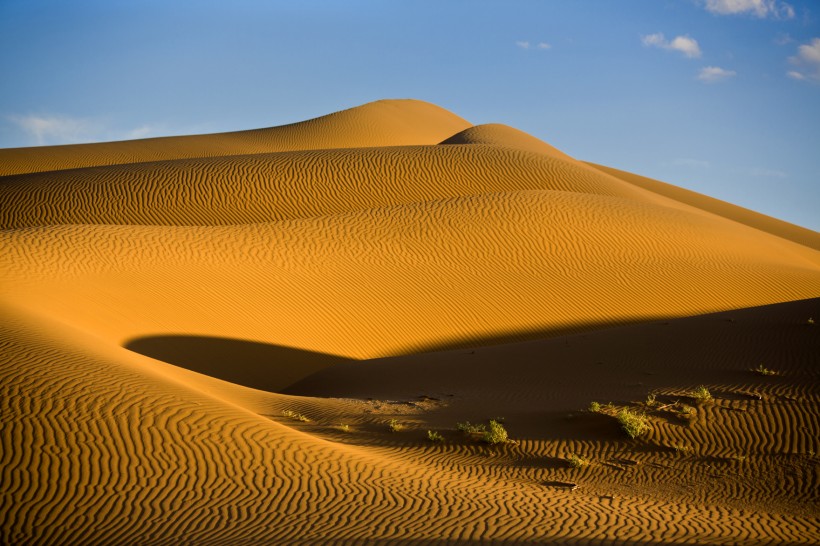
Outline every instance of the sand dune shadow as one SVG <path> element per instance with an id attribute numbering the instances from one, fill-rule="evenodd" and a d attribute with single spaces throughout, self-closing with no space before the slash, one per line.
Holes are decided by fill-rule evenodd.
<path id="1" fill-rule="evenodd" d="M 137 338 L 125 342 L 124 347 L 134 352 L 171 364 L 233 383 L 257 389 L 276 392 L 322 369 L 352 360 L 343 357 L 257 342 L 237 339 L 201 336 L 173 335 L 162 335 Z"/>

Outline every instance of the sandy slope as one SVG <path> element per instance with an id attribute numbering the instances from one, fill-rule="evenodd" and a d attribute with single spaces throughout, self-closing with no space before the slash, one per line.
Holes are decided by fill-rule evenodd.
<path id="1" fill-rule="evenodd" d="M 177 159 L 276 152 L 297 150 L 408 145 L 415 144 L 435 144 L 470 125 L 455 114 L 429 103 L 415 100 L 382 100 L 306 121 L 280 127 L 225 133 L 175 137 L 153 138 L 130 141 L 28 148 L 0 149 L 0 176 L 14 174 Z"/>
<path id="2" fill-rule="evenodd" d="M 416 101 L 382 101 L 301 124 L 252 132 L 70 147 L 0 151 L 0 163 L 32 173 L 0 177 L 0 319 L 2 479 L 0 543 L 206 544 L 356 542 L 468 543 L 484 539 L 667 542 L 813 543 L 818 537 L 818 331 L 807 319 L 819 316 L 820 259 L 817 234 L 692 194 L 576 160 L 515 129 L 499 125 L 472 126 L 447 111 Z M 578 412 L 592 400 L 628 405 L 652 392 L 666 405 L 699 383 L 719 395 L 686 424 L 669 411 L 649 409 L 653 428 L 643 440 L 624 440 L 611 417 Z M 452 429 L 456 421 L 485 419 L 503 414 L 518 442 L 493 449 L 461 438 Z M 575 471 L 562 460 L 571 452 L 589 457 L 594 464 Z M 763 361 L 781 374 L 766 378 L 747 371 Z M 440 430 L 449 441 L 440 445 L 423 440 L 426 429 Z M 281 416 L 283 409 L 307 414 L 307 424 Z M 386 432 L 390 417 L 407 425 L 402 433 Z M 716 316 L 684 317 L 793 301 Z M 573 492 L 558 482 L 581 484 Z"/>

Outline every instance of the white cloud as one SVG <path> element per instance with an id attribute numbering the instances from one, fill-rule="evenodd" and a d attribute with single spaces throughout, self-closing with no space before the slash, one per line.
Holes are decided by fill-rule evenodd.
<path id="1" fill-rule="evenodd" d="M 129 140 L 134 139 L 138 139 L 149 138 L 155 134 L 154 128 L 149 125 L 144 125 L 126 132 L 124 138 Z"/>
<path id="2" fill-rule="evenodd" d="M 145 125 L 129 130 L 113 130 L 107 127 L 100 121 L 88 118 L 79 118 L 57 115 L 24 115 L 22 116 L 9 116 L 8 120 L 15 124 L 33 145 L 52 145 L 130 139 L 147 138 L 156 134 L 155 129 L 149 125 Z"/>
<path id="3" fill-rule="evenodd" d="M 725 80 L 732 77 L 736 76 L 737 72 L 713 66 L 709 66 L 701 69 L 697 77 L 697 79 L 706 83 L 713 83 Z"/>
<path id="4" fill-rule="evenodd" d="M 542 41 L 534 44 L 529 41 L 516 41 L 515 43 L 519 48 L 527 50 L 532 49 L 544 50 L 548 50 L 552 48 L 551 44 Z"/>
<path id="5" fill-rule="evenodd" d="M 29 115 L 27 116 L 10 116 L 10 120 L 14 123 L 38 145 L 42 145 L 58 143 L 74 143 L 87 141 L 91 135 L 98 130 L 90 120 L 63 116 L 43 116 Z"/>
<path id="6" fill-rule="evenodd" d="M 809 79 L 813 80 L 820 81 L 820 38 L 813 38 L 810 43 L 798 46 L 798 55 L 789 58 L 789 61 L 801 69 L 787 72 L 788 76 L 798 80 L 805 80 Z"/>
<path id="7" fill-rule="evenodd" d="M 705 0 L 705 6 L 708 12 L 721 15 L 752 14 L 759 18 L 771 17 L 781 19 L 790 19 L 794 17 L 795 13 L 793 7 L 789 4 L 780 0 Z"/>
<path id="8" fill-rule="evenodd" d="M 702 54 L 701 50 L 697 41 L 687 35 L 678 36 L 668 42 L 662 32 L 643 36 L 641 40 L 644 46 L 649 47 L 657 47 L 663 49 L 679 51 L 689 58 L 699 58 Z"/>

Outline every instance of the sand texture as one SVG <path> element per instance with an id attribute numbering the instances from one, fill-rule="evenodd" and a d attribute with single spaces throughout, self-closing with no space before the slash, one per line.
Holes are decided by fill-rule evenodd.
<path id="1" fill-rule="evenodd" d="M 476 126 L 428 102 L 381 101 L 301 123 L 258 131 L 0 151 L 0 442 L 0 544 L 333 544 L 626 543 L 813 544 L 820 541 L 820 323 L 820 234 L 680 188 L 575 159 L 524 132 L 499 124 Z M 456 422 L 486 423 L 502 419 L 512 441 L 493 446 L 456 430 Z M 623 407 L 645 413 L 649 430 L 631 440 L 614 417 Z M 703 384 L 714 398 L 698 402 L 692 393 Z M 571 455 L 588 463 L 573 468 Z"/>

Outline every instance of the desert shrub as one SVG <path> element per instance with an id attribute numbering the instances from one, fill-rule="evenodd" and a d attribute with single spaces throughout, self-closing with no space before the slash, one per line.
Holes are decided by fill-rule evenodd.
<path id="1" fill-rule="evenodd" d="M 772 376 L 777 375 L 777 372 L 773 370 L 766 368 L 761 362 L 757 368 L 750 370 L 758 375 L 767 376 Z"/>
<path id="2" fill-rule="evenodd" d="M 650 393 L 647 397 L 645 403 L 646 406 L 650 407 L 654 407 L 657 403 L 656 396 L 654 393 Z"/>
<path id="3" fill-rule="evenodd" d="M 624 408 L 616 415 L 617 419 L 625 433 L 631 438 L 636 438 L 646 433 L 650 428 L 648 424 L 648 420 L 644 414 L 639 414 L 630 410 L 629 408 Z"/>
<path id="4" fill-rule="evenodd" d="M 468 421 L 462 422 L 456 423 L 456 429 L 462 432 L 467 435 L 482 434 L 486 432 L 486 426 L 483 424 L 472 424 Z"/>
<path id="5" fill-rule="evenodd" d="M 304 415 L 300 413 L 288 409 L 282 411 L 282 415 L 288 418 L 302 422 L 310 422 L 310 419 Z"/>
<path id="6" fill-rule="evenodd" d="M 434 442 L 439 443 L 444 441 L 444 437 L 439 433 L 436 431 L 428 430 L 427 433 L 427 438 L 432 442 Z"/>
<path id="7" fill-rule="evenodd" d="M 572 468 L 579 468 L 584 467 L 589 465 L 590 463 L 589 459 L 576 455 L 572 454 L 565 458 L 567 462 Z"/>
<path id="8" fill-rule="evenodd" d="M 488 429 L 483 433 L 482 440 L 490 444 L 496 444 L 508 442 L 508 433 L 502 424 L 495 420 L 490 420 Z"/>
<path id="9" fill-rule="evenodd" d="M 679 411 L 679 415 L 683 418 L 689 419 L 694 417 L 696 413 L 695 408 L 687 405 L 681 405 Z"/>
<path id="10" fill-rule="evenodd" d="M 395 419 L 391 419 L 388 423 L 388 429 L 392 432 L 398 432 L 404 429 L 404 425 L 399 422 Z"/>
<path id="11" fill-rule="evenodd" d="M 600 403 L 594 401 L 590 403 L 588 410 L 593 413 L 599 413 L 602 411 L 602 407 Z"/>
<path id="12" fill-rule="evenodd" d="M 698 403 L 705 403 L 713 400 L 713 397 L 710 392 L 706 387 L 701 385 L 688 394 Z"/>

